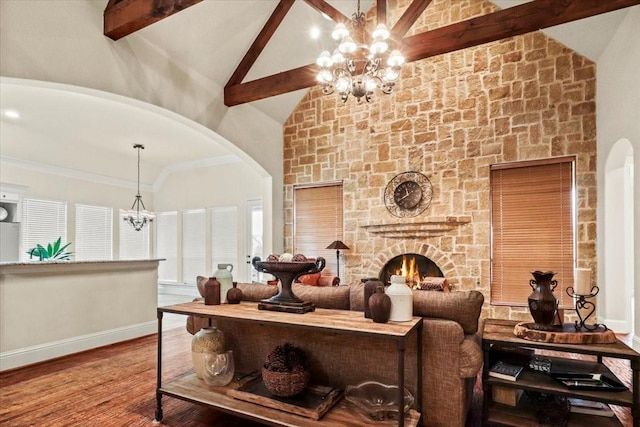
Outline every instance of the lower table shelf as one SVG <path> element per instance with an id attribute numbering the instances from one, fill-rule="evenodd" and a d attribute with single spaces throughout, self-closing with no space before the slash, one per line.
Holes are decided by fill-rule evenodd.
<path id="1" fill-rule="evenodd" d="M 159 390 L 161 394 L 194 403 L 205 405 L 227 413 L 233 414 L 243 418 L 265 423 L 269 425 L 297 427 L 317 426 L 370 427 L 374 424 L 357 411 L 355 407 L 343 399 L 339 402 L 319 420 L 315 420 L 275 409 L 266 407 L 234 398 L 228 395 L 228 391 L 237 389 L 240 385 L 234 381 L 225 387 L 210 387 L 205 384 L 193 374 L 188 374 L 174 380 L 164 383 Z M 414 410 L 410 410 L 405 416 L 405 426 L 417 427 L 421 414 Z M 382 421 L 379 425 L 390 425 Z"/>
<path id="2" fill-rule="evenodd" d="M 489 408 L 490 410 L 487 421 L 489 425 L 506 426 L 531 427 L 539 427 L 550 425 L 539 422 L 534 403 L 523 396 L 516 407 L 496 403 L 492 403 Z M 582 427 L 586 426 L 593 427 L 621 427 L 623 426 L 616 416 L 611 417 L 574 413 L 570 413 L 567 427 Z"/>

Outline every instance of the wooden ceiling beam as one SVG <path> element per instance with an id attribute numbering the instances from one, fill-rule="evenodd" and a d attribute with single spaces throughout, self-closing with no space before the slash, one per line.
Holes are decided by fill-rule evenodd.
<path id="1" fill-rule="evenodd" d="M 288 12 L 294 3 L 294 0 L 281 0 L 278 4 L 262 29 L 230 78 L 225 87 L 241 83 L 273 35 Z"/>
<path id="2" fill-rule="evenodd" d="M 414 61 L 510 37 L 640 4 L 640 0 L 534 0 L 527 3 L 412 36 L 403 38 L 405 45 L 403 52 L 408 61 Z M 225 105 L 230 106 L 237 105 L 310 87 L 316 84 L 317 65 L 312 64 L 249 82 L 225 87 Z M 322 0 L 304 0 L 317 2 Z"/>
<path id="3" fill-rule="evenodd" d="M 103 20 L 103 34 L 114 41 L 133 33 L 184 9 L 202 1 L 203 0 L 110 0 L 105 8 Z"/>
<path id="4" fill-rule="evenodd" d="M 460 22 L 408 37 L 403 38 L 404 47 L 403 53 L 408 62 L 414 61 L 498 40 L 515 36 L 612 11 L 640 4 L 640 0 L 533 0 L 533 1 Z"/>
<path id="5" fill-rule="evenodd" d="M 273 75 L 248 82 L 229 86 L 224 88 L 224 104 L 229 107 L 266 98 L 294 91 L 311 87 L 317 84 L 317 68 L 316 64 L 310 64 L 305 66 L 283 72 Z"/>
<path id="6" fill-rule="evenodd" d="M 323 0 L 304 0 L 305 2 L 318 11 L 330 17 L 334 22 L 339 23 L 345 23 L 351 20 L 325 1 Z"/>
<path id="7" fill-rule="evenodd" d="M 394 26 L 391 32 L 393 36 L 400 39 L 405 36 L 405 35 L 411 27 L 417 20 L 431 2 L 431 0 L 414 0 L 408 7 Z"/>
<path id="8" fill-rule="evenodd" d="M 387 22 L 387 1 L 385 0 L 377 0 L 376 3 L 376 13 L 377 23 L 378 25 L 383 24 L 386 26 Z"/>

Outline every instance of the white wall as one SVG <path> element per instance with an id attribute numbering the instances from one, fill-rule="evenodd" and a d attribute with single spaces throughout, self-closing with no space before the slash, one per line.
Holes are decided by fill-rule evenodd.
<path id="1" fill-rule="evenodd" d="M 273 243 L 282 245 L 282 155 L 282 132 L 281 125 L 249 105 L 229 109 L 222 104 L 223 88 L 211 80 L 169 57 L 160 49 L 148 43 L 139 32 L 115 42 L 103 35 L 103 13 L 107 2 L 102 0 L 28 0 L 1 0 L 0 5 L 0 75 L 4 76 L 63 83 L 96 89 L 130 97 L 162 107 L 195 121 L 219 133 L 246 152 L 271 176 L 271 188 L 265 193 L 271 210 L 264 215 L 270 222 L 265 224 L 265 230 L 273 231 L 274 235 L 265 240 L 265 250 L 271 252 Z"/>
<path id="2" fill-rule="evenodd" d="M 605 249 L 605 207 L 603 201 L 609 199 L 605 196 L 606 164 L 615 143 L 624 138 L 631 143 L 635 159 L 634 164 L 633 198 L 635 230 L 627 230 L 628 233 L 634 233 L 633 265 L 634 269 L 633 285 L 635 294 L 634 348 L 640 349 L 640 234 L 638 230 L 640 223 L 640 82 L 639 74 L 640 66 L 640 48 L 638 44 L 640 37 L 640 6 L 633 6 L 629 11 L 609 44 L 597 62 L 597 139 L 598 143 L 597 162 L 598 196 L 597 224 L 598 240 L 598 274 L 597 283 L 606 296 L 608 307 L 613 307 L 617 304 L 631 304 L 628 296 L 624 294 L 624 286 L 616 286 L 606 268 L 605 259 L 620 257 L 630 258 L 631 254 L 625 253 L 623 244 L 617 245 L 618 251 Z M 624 310 L 609 309 L 599 314 L 606 319 L 619 320 Z"/>

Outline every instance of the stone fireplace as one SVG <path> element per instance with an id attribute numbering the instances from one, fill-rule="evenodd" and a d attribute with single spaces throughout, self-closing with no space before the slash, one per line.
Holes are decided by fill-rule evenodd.
<path id="1" fill-rule="evenodd" d="M 373 258 L 366 271 L 364 277 L 378 277 L 385 283 L 389 283 L 389 277 L 382 277 L 382 273 L 387 274 L 397 266 L 402 266 L 403 256 L 407 259 L 412 256 L 421 259 L 419 266 L 424 266 L 424 272 L 420 271 L 420 277 L 442 277 L 446 278 L 450 286 L 454 286 L 460 283 L 459 273 L 455 267 L 453 262 L 448 255 L 434 246 L 426 243 L 419 243 L 416 238 L 412 240 L 404 240 L 384 249 Z"/>
<path id="2" fill-rule="evenodd" d="M 576 228 L 579 266 L 596 266 L 595 241 L 596 189 L 595 64 L 540 32 L 526 34 L 409 63 L 402 69 L 402 77 L 392 95 L 376 95 L 372 103 L 342 102 L 336 96 L 325 96 L 318 87 L 310 89 L 283 126 L 284 190 L 284 249 L 293 247 L 293 185 L 341 181 L 343 188 L 343 240 L 351 249 L 344 252 L 344 273 L 340 283 L 352 284 L 369 277 L 377 277 L 389 261 L 404 254 L 419 254 L 434 262 L 453 290 L 477 289 L 485 294 L 485 316 L 529 320 L 527 307 L 490 306 L 491 241 L 489 168 L 491 164 L 575 155 L 578 205 Z M 433 197 L 428 209 L 415 218 L 397 218 L 390 214 L 384 203 L 385 188 L 393 177 L 402 171 L 419 171 L 427 176 L 433 185 Z M 452 24 L 461 19 L 484 15 L 497 9 L 491 2 L 471 0 L 434 0 L 411 28 L 409 34 Z M 408 0 L 389 2 L 387 19 L 395 23 L 410 4 Z M 367 18 L 375 19 L 373 9 Z"/>
<path id="3" fill-rule="evenodd" d="M 392 275 L 401 275 L 407 278 L 407 284 L 412 288 L 420 286 L 424 282 L 426 278 L 437 277 L 443 277 L 442 272 L 435 262 L 424 255 L 409 253 L 396 256 L 387 261 L 378 276 L 383 283 L 389 283 Z"/>

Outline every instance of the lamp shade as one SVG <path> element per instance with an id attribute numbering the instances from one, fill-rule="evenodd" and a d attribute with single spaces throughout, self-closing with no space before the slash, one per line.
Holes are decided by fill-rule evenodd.
<path id="1" fill-rule="evenodd" d="M 337 241 L 333 241 L 326 249 L 346 249 L 346 250 L 350 249 L 348 246 L 341 241 L 339 240 L 335 240 Z"/>

